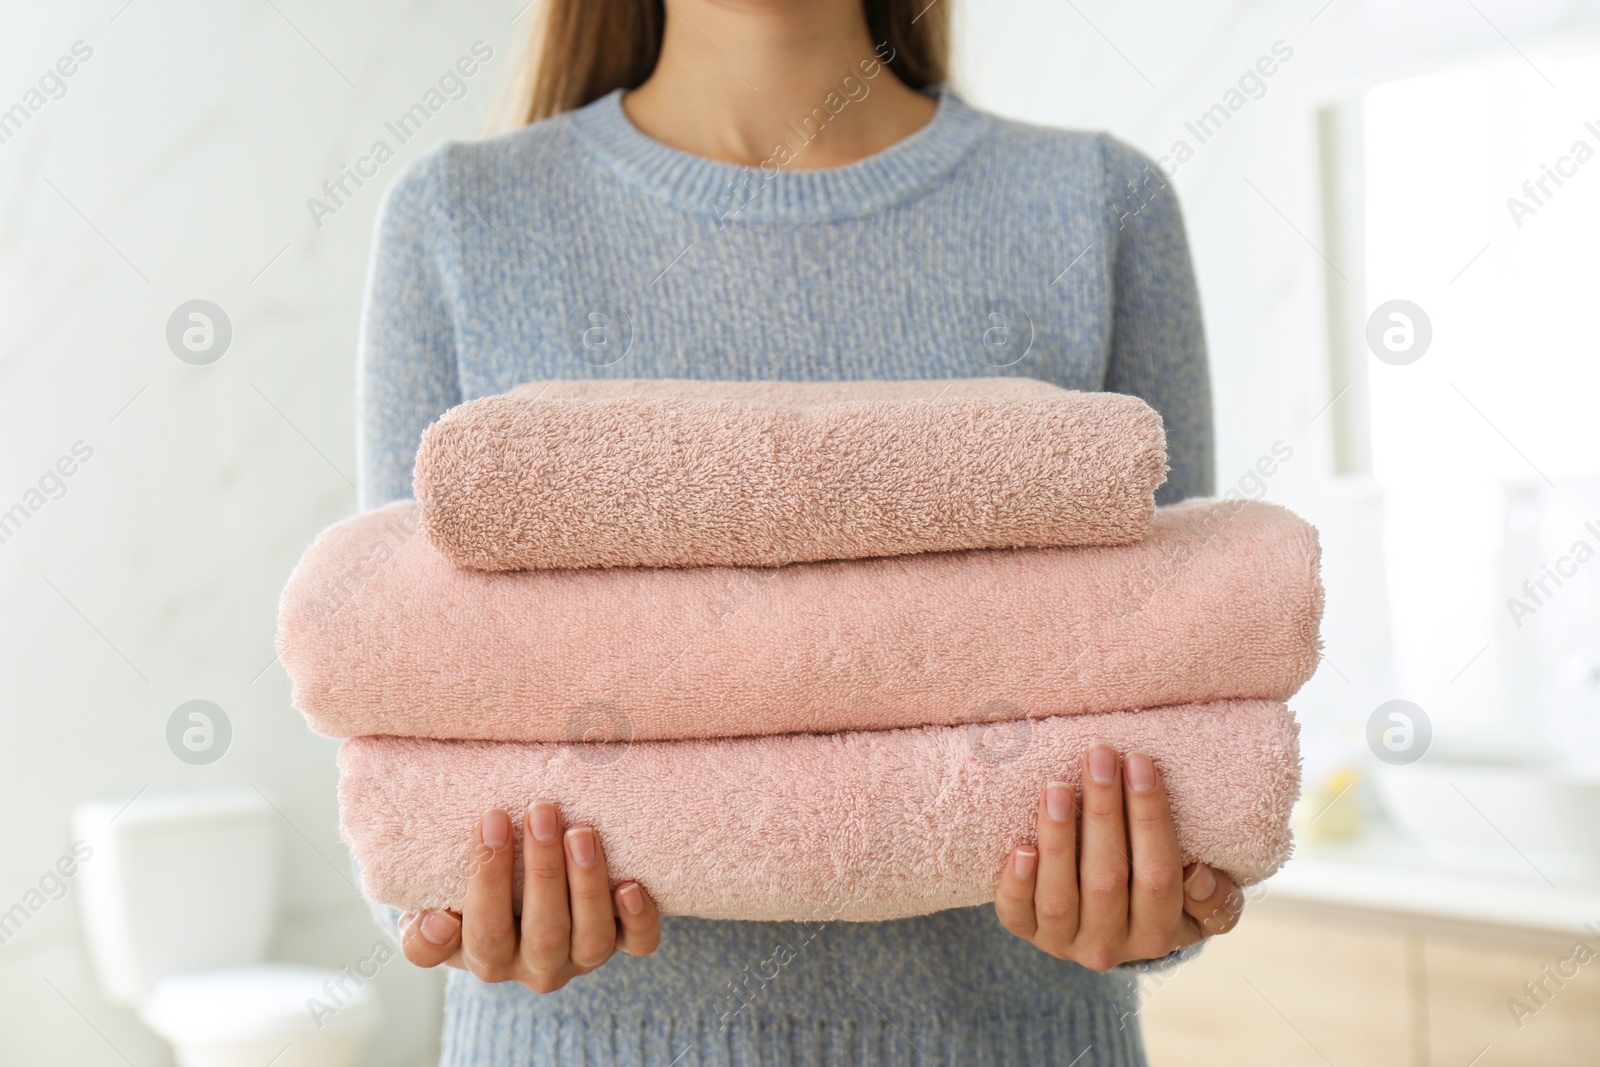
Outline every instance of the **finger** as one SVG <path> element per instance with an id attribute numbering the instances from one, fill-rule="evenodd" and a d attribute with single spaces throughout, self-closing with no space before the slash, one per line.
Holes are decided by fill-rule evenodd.
<path id="1" fill-rule="evenodd" d="M 1123 765 L 1131 868 L 1129 932 L 1128 950 L 1137 958 L 1156 959 L 1174 950 L 1183 929 L 1183 863 L 1167 794 L 1158 769 L 1147 754 L 1136 749 L 1128 754 Z"/>
<path id="2" fill-rule="evenodd" d="M 1037 928 L 1034 903 L 1038 856 L 1038 849 L 1028 846 L 1020 846 L 1009 856 L 1001 873 L 996 892 L 995 906 L 998 919 L 1005 929 L 1024 940 L 1032 941 Z"/>
<path id="3" fill-rule="evenodd" d="M 1078 932 L 1080 906 L 1076 818 L 1077 804 L 1074 787 L 1067 783 L 1051 782 L 1040 797 L 1038 815 L 1039 869 L 1034 894 L 1034 910 L 1039 926 L 1033 942 L 1045 951 L 1060 955 L 1071 947 Z"/>
<path id="4" fill-rule="evenodd" d="M 521 924 L 521 954 L 524 967 L 534 988 L 553 987 L 568 966 L 571 928 L 566 867 L 559 810 L 554 803 L 539 803 L 529 807 L 524 818 L 523 861 L 523 890 Z"/>
<path id="5" fill-rule="evenodd" d="M 637 882 L 629 881 L 618 887 L 615 896 L 615 909 L 622 928 L 616 942 L 616 948 L 635 956 L 646 956 L 656 950 L 660 940 L 660 919 L 655 903 Z"/>
<path id="6" fill-rule="evenodd" d="M 592 827 L 573 827 L 566 832 L 567 868 L 572 921 L 570 958 L 575 966 L 586 971 L 597 967 L 614 953 L 617 929 L 607 871 L 598 836 Z"/>
<path id="7" fill-rule="evenodd" d="M 1189 943 L 1232 930 L 1240 919 L 1245 902 L 1244 894 L 1228 876 L 1204 864 L 1198 864 L 1185 883 L 1184 910 L 1193 936 Z"/>
<path id="8" fill-rule="evenodd" d="M 1083 810 L 1079 868 L 1080 918 L 1074 959 L 1093 970 L 1104 971 L 1124 960 L 1119 957 L 1127 935 L 1129 872 L 1124 821 L 1124 800 L 1116 751 L 1108 744 L 1096 741 L 1085 754 L 1082 805 Z"/>
<path id="9" fill-rule="evenodd" d="M 516 929 L 512 916 L 513 850 L 511 846 L 512 823 L 505 811 L 495 808 L 482 817 L 475 835 L 479 861 L 469 881 L 462 913 L 462 952 L 465 965 L 479 979 L 491 982 L 505 981 L 512 977 L 516 951 Z"/>
<path id="10" fill-rule="evenodd" d="M 449 961 L 459 948 L 461 925 L 458 917 L 447 911 L 427 911 L 420 913 L 407 913 L 401 917 L 398 928 L 405 957 L 416 966 L 430 968 Z"/>

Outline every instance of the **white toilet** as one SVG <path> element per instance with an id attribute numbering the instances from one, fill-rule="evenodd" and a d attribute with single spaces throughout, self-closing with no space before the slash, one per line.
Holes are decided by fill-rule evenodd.
<path id="1" fill-rule="evenodd" d="M 93 848 L 78 874 L 80 904 L 92 959 L 103 995 L 111 1002 L 137 1008 L 141 1020 L 174 1046 L 179 1067 L 348 1067 L 358 1061 L 379 1017 L 376 995 L 365 977 L 354 973 L 264 962 L 279 902 L 278 813 L 259 795 L 248 790 L 139 797 L 124 809 L 122 803 L 84 804 L 74 812 L 74 835 Z"/>

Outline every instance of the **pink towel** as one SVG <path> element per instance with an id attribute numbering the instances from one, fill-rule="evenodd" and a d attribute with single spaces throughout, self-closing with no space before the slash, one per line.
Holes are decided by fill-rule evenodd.
<path id="1" fill-rule="evenodd" d="M 1228 699 L 1287 700 L 1312 673 L 1317 663 L 1321 598 L 1316 531 L 1284 508 L 1240 500 L 1189 503 L 1157 511 L 1148 539 L 1128 546 L 962 552 L 788 566 L 767 571 L 717 568 L 486 572 L 456 567 L 416 533 L 416 504 L 402 501 L 344 520 L 324 532 L 301 560 L 281 599 L 278 651 L 294 683 L 294 700 L 316 731 L 339 738 L 372 734 L 519 741 L 698 738 L 960 724 L 987 706 L 1014 720 Z"/>
<path id="2" fill-rule="evenodd" d="M 518 816 L 534 800 L 557 801 L 569 822 L 599 829 L 613 880 L 638 879 L 667 914 L 750 920 L 886 920 L 990 901 L 1004 859 L 1016 845 L 1034 841 L 1038 793 L 1052 779 L 1077 784 L 1083 751 L 1093 738 L 1150 752 L 1166 779 L 1185 861 L 1205 861 L 1244 885 L 1266 878 L 1290 852 L 1289 816 L 1300 778 L 1296 723 L 1281 703 L 1250 701 L 1019 722 L 990 728 L 937 727 L 870 733 L 600 745 L 559 745 L 362 738 L 347 742 L 340 753 L 342 830 L 362 869 L 368 896 L 404 909 L 459 907 L 472 861 L 472 831 L 481 813 L 496 805 Z"/>
<path id="3" fill-rule="evenodd" d="M 1119 394 L 1070 392 L 1026 378 L 945 381 L 815 383 L 658 381 L 546 382 L 458 405 L 424 433 L 414 477 L 425 536 L 460 565 L 492 570 L 629 566 L 768 565 L 965 549 L 1127 543 L 1144 536 L 1166 467 L 1160 417 L 1140 399 Z"/>

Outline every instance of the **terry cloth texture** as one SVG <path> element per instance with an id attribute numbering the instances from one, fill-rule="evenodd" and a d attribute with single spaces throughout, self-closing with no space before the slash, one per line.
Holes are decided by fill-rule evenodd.
<path id="1" fill-rule="evenodd" d="M 654 382 L 644 395 L 638 382 L 536 383 L 508 394 L 466 402 L 447 413 L 423 435 L 414 477 L 423 533 L 442 553 L 460 565 L 490 570 L 585 567 L 762 566 L 967 549 L 1130 543 L 1144 537 L 1166 467 L 1160 418 L 1142 399 L 1118 394 L 1073 392 L 1019 378 L 929 382 L 755 383 Z"/>
<path id="2" fill-rule="evenodd" d="M 450 407 L 534 380 L 640 378 L 837 381 L 1023 375 L 1069 389 L 1138 395 L 1163 417 L 1171 471 L 1156 500 L 1163 504 L 1213 492 L 1212 412 L 1200 304 L 1176 192 L 1142 154 L 1104 133 L 1041 128 L 993 117 L 942 90 L 932 123 L 893 147 L 849 167 L 764 173 L 685 155 L 648 138 L 629 123 L 617 92 L 581 109 L 483 141 L 446 144 L 409 164 L 386 195 L 378 223 L 360 341 L 358 484 L 364 510 L 409 496 L 421 433 Z M 645 959 L 621 956 L 550 996 L 450 973 L 442 1062 L 447 1067 L 974 1067 L 980 1065 L 1127 1067 L 1143 1064 L 1134 994 L 1126 973 L 1097 974 L 1047 955 L 1004 932 L 988 906 L 881 924 L 828 924 L 814 939 L 797 941 L 793 925 L 667 918 L 660 950 Z M 587 345 L 582 333 L 606 308 L 608 356 Z M 794 944 L 798 959 L 769 967 L 777 944 Z M 747 992 L 730 1002 L 731 981 Z"/>
<path id="3" fill-rule="evenodd" d="M 568 822 L 598 829 L 613 881 L 639 880 L 665 914 L 741 920 L 888 920 L 991 901 L 1002 864 L 1015 846 L 1035 841 L 1038 796 L 1050 780 L 1077 783 L 1084 750 L 1096 739 L 1149 752 L 1164 774 L 1185 862 L 1204 861 L 1246 886 L 1273 874 L 1290 853 L 1289 814 L 1300 784 L 1296 724 L 1282 703 L 1247 701 L 956 727 L 698 741 L 561 745 L 362 737 L 345 743 L 340 753 L 342 830 L 362 869 L 366 893 L 379 902 L 406 909 L 460 907 L 473 861 L 473 830 L 481 813 L 496 806 L 517 814 L 536 801 L 556 801 Z"/>
<path id="4" fill-rule="evenodd" d="M 1316 668 L 1321 600 L 1316 531 L 1289 511 L 1272 504 L 1232 499 L 1160 508 L 1146 540 L 1126 546 L 976 551 L 793 565 L 767 570 L 712 568 L 488 572 L 457 567 L 415 533 L 416 504 L 403 501 L 344 520 L 323 533 L 304 556 L 282 596 L 278 652 L 294 683 L 294 700 L 317 732 L 336 737 L 370 735 L 552 742 L 582 740 L 591 729 L 636 741 L 961 724 L 974 717 L 1021 719 L 1234 699 L 1286 700 Z"/>

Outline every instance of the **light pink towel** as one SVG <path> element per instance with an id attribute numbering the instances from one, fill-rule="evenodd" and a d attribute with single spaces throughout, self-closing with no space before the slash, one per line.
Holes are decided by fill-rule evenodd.
<path id="1" fill-rule="evenodd" d="M 456 567 L 416 533 L 416 504 L 402 501 L 343 521 L 324 532 L 301 560 L 281 599 L 278 651 L 294 683 L 294 701 L 319 733 L 533 741 L 696 738 L 957 724 L 990 707 L 1006 718 L 1036 718 L 1238 698 L 1287 700 L 1316 667 L 1321 599 L 1316 531 L 1285 509 L 1257 501 L 1212 501 L 1160 509 L 1147 540 L 1128 546 L 981 551 L 794 565 L 770 570 L 715 568 L 486 572 Z"/>
<path id="2" fill-rule="evenodd" d="M 359 738 L 342 746 L 340 799 L 344 835 L 362 869 L 368 896 L 404 909 L 459 907 L 472 863 L 472 833 L 478 816 L 496 805 L 518 816 L 535 800 L 557 801 L 569 824 L 593 824 L 600 833 L 613 880 L 638 879 L 666 914 L 749 920 L 886 920 L 990 901 L 1004 859 L 1017 844 L 1034 841 L 1038 795 L 1048 781 L 1078 782 L 1082 753 L 1093 738 L 1150 752 L 1166 779 L 1185 861 L 1206 861 L 1246 885 L 1276 871 L 1290 852 L 1289 814 L 1300 781 L 1296 723 L 1281 703 L 1254 701 L 1038 720 L 989 728 L 935 727 L 887 732 L 605 745 L 556 745 Z"/>
<path id="3" fill-rule="evenodd" d="M 766 565 L 980 548 L 1128 543 L 1144 536 L 1166 466 L 1161 418 L 1139 398 L 1117 394 L 1069 392 L 1028 378 L 828 383 L 659 381 L 544 382 L 458 405 L 425 431 L 416 461 L 415 488 L 425 536 L 458 564 L 491 570 L 633 566 Z"/>

